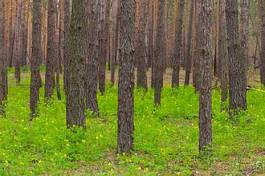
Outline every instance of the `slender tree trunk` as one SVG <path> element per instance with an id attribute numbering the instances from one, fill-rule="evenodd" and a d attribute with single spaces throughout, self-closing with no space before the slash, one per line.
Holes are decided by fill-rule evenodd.
<path id="1" fill-rule="evenodd" d="M 154 67 L 153 69 L 154 63 L 154 4 L 153 0 L 149 0 L 149 15 L 150 17 L 148 27 L 148 67 L 152 67 L 151 76 L 151 87 L 154 88 Z"/>
<path id="2" fill-rule="evenodd" d="M 192 42 L 193 23 L 194 7 L 194 0 L 191 0 L 190 5 L 189 23 L 188 32 L 187 43 L 188 41 L 187 46 L 187 48 L 185 63 L 186 61 L 185 66 L 185 84 L 186 86 L 189 85 L 190 81 L 191 66 L 192 62 L 191 46 Z"/>
<path id="3" fill-rule="evenodd" d="M 68 81 L 68 77 L 69 67 L 68 69 L 69 63 L 69 42 L 70 24 L 70 0 L 64 0 L 64 8 L 63 6 L 64 12 L 64 35 L 63 54 L 64 72 L 64 88 L 65 92 L 67 92 L 69 85 Z"/>
<path id="4" fill-rule="evenodd" d="M 31 119 L 35 117 L 37 114 L 37 108 L 39 97 L 39 90 L 41 86 L 40 66 L 41 62 L 41 48 L 42 50 L 41 43 L 41 4 L 42 6 L 41 0 L 35 0 L 33 1 L 32 16 L 33 14 L 32 21 L 32 49 L 31 68 L 31 74 L 30 93 L 30 101 Z"/>
<path id="5" fill-rule="evenodd" d="M 86 0 L 73 0 L 72 3 L 72 9 L 70 26 L 69 43 L 69 58 L 68 67 L 69 71 L 67 74 L 69 87 L 67 88 L 66 95 L 67 98 L 66 109 L 67 114 L 66 119 L 66 123 L 68 128 L 75 126 L 79 126 L 84 127 L 86 126 L 85 109 L 85 83 L 84 85 L 85 67 L 86 60 L 88 53 L 87 54 L 88 44 L 87 42 L 88 38 L 88 31 L 89 27 L 88 22 L 87 5 Z"/>
<path id="6" fill-rule="evenodd" d="M 176 25 L 176 30 L 175 43 L 176 43 L 174 55 L 173 61 L 173 65 L 172 82 L 172 87 L 178 87 L 179 85 L 179 76 L 180 68 L 181 56 L 181 52 L 183 41 L 183 35 L 182 37 L 183 31 L 183 22 L 184 12 L 185 2 L 184 0 L 180 0 L 178 3 L 178 13 Z"/>
<path id="7" fill-rule="evenodd" d="M 16 11 L 15 28 L 15 38 L 14 49 L 13 54 L 14 52 L 14 57 L 15 75 L 16 83 L 19 84 L 21 80 L 21 76 L 20 74 L 21 70 L 21 66 L 22 44 L 22 32 L 21 28 L 22 26 L 20 22 L 21 22 L 22 15 L 21 12 L 22 6 L 22 2 L 21 0 L 17 0 L 16 6 L 17 10 Z"/>
<path id="8" fill-rule="evenodd" d="M 226 29 L 225 10 L 225 1 L 219 1 L 219 31 L 218 35 L 219 40 L 218 45 L 218 59 L 220 62 L 220 72 L 221 92 L 221 96 L 222 108 L 226 108 L 223 106 L 225 106 L 228 96 L 228 55 L 227 51 L 226 34 Z"/>
<path id="9" fill-rule="evenodd" d="M 114 29 L 115 36 L 113 40 L 114 43 L 113 44 L 114 49 L 113 50 L 113 56 L 111 60 L 111 84 L 114 85 L 115 81 L 115 76 L 116 64 L 118 59 L 118 55 L 119 39 L 119 32 L 120 24 L 119 26 L 120 22 L 120 7 L 121 9 L 120 4 L 121 4 L 120 1 L 122 0 L 117 0 L 117 7 L 116 24 Z"/>
<path id="10" fill-rule="evenodd" d="M 47 44 L 47 52 L 46 65 L 45 84 L 45 98 L 48 100 L 52 97 L 53 93 L 53 89 L 55 86 L 55 75 L 56 61 L 58 58 L 58 49 L 56 43 L 57 43 L 56 36 L 56 4 L 55 0 L 49 0 L 48 3 L 48 25 Z"/>
<path id="11" fill-rule="evenodd" d="M 197 3 L 200 1 L 195 1 L 195 22 L 195 44 L 194 49 L 195 47 L 193 54 L 193 84 L 197 93 L 200 89 L 201 82 L 200 65 L 200 61 L 201 63 L 198 51 L 199 50 L 198 46 L 198 42 L 200 34 L 199 34 L 198 30 L 200 25 L 198 20 L 200 12 L 201 7 L 200 6 L 201 4 Z"/>
<path id="12" fill-rule="evenodd" d="M 159 1 L 158 18 L 158 23 L 156 42 L 156 46 L 154 62 L 154 79 L 155 81 L 154 86 L 155 90 L 154 95 L 154 103 L 157 107 L 158 106 L 161 104 L 161 92 L 163 85 L 164 62 L 165 58 L 166 60 L 165 51 L 166 44 L 165 31 L 165 19 L 164 21 L 165 15 L 165 0 L 161 0 Z"/>
<path id="13" fill-rule="evenodd" d="M 241 108 L 246 109 L 247 107 L 246 97 L 247 95 L 247 84 L 248 66 L 248 55 L 249 47 L 248 49 L 249 23 L 249 6 L 250 8 L 249 0 L 241 0 L 240 6 L 241 8 L 241 12 L 240 23 L 241 23 L 240 27 L 240 31 L 241 49 L 241 53 L 240 60 L 242 67 L 242 76 L 241 74 L 242 82 L 241 89 L 243 96 L 243 107 Z"/>
<path id="14" fill-rule="evenodd" d="M 133 92 L 134 86 L 134 48 L 135 26 L 135 17 L 136 5 L 134 0 L 120 0 L 121 5 L 120 32 L 120 57 L 119 78 L 119 82 L 118 105 L 118 153 L 129 152 L 133 147 L 134 120 L 134 96 Z"/>
<path id="15" fill-rule="evenodd" d="M 7 63 L 5 47 L 4 42 L 5 24 L 5 7 L 4 0 L 0 0 L 0 116 L 5 114 L 5 102 L 7 99 Z"/>
<path id="16" fill-rule="evenodd" d="M 147 90 L 148 86 L 147 85 L 147 73 L 146 75 L 147 67 L 147 55 L 146 38 L 146 34 L 147 16 L 147 12 L 148 0 L 142 0 L 140 3 L 140 9 L 139 24 L 137 33 L 136 52 L 136 56 L 137 76 L 137 87 L 143 88 L 143 89 Z"/>
<path id="17" fill-rule="evenodd" d="M 108 0 L 103 2 L 106 4 L 103 6 L 102 7 L 102 11 L 103 11 L 101 15 L 102 15 L 101 20 L 102 41 L 100 45 L 101 48 L 99 60 L 99 89 L 102 95 L 103 94 L 105 93 L 106 71 L 106 66 L 108 55 L 109 42 L 110 26 L 110 13 L 111 1 Z"/>
<path id="18" fill-rule="evenodd" d="M 239 31 L 238 26 L 239 22 L 238 17 L 238 4 L 237 0 L 226 0 L 226 18 L 227 28 L 228 46 L 229 68 L 229 107 L 230 111 L 232 114 L 235 112 L 246 109 L 246 89 L 245 84 L 246 74 L 245 70 L 246 68 L 245 59 L 241 57 L 241 50 L 239 38 Z"/>
<path id="19" fill-rule="evenodd" d="M 261 42 L 260 63 L 260 76 L 261 82 L 264 86 L 265 84 L 265 4 L 264 0 L 259 0 L 259 10 L 261 22 Z"/>
<path id="20" fill-rule="evenodd" d="M 99 32 L 98 26 L 99 4 L 98 0 L 92 0 L 90 6 L 90 10 L 89 19 L 90 23 L 89 40 L 89 52 L 88 57 L 86 63 L 86 72 L 85 83 L 86 103 L 86 108 L 92 111 L 96 114 L 98 115 L 99 111 L 98 109 L 97 96 L 97 85 L 98 79 L 97 75 L 98 67 L 98 56 L 99 52 L 98 47 L 98 30 Z"/>
<path id="21" fill-rule="evenodd" d="M 201 73 L 202 77 L 201 78 L 200 100 L 199 107 L 200 105 L 199 116 L 199 150 L 202 151 L 210 147 L 212 140 L 212 112 L 211 91 L 212 69 L 212 45 L 211 40 L 212 10 L 213 6 L 212 4 L 212 0 L 200 0 L 201 6 L 201 10 L 199 14 L 199 22 L 200 26 L 199 31 L 200 35 L 199 40 L 199 52 L 201 60 Z"/>

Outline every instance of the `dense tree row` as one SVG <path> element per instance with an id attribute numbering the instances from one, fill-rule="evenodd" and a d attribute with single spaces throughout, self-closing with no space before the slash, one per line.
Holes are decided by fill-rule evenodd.
<path id="1" fill-rule="evenodd" d="M 213 79 L 220 83 L 222 110 L 227 110 L 231 116 L 247 109 L 248 70 L 254 68 L 260 70 L 260 82 L 265 86 L 265 2 L 261 0 L 257 1 L 241 0 L 147 0 L 32 0 L 0 0 L 0 113 L 4 116 L 8 90 L 7 67 L 15 67 L 15 78 L 18 85 L 21 79 L 21 67 L 29 64 L 31 73 L 30 94 L 31 121 L 38 115 L 39 89 L 44 86 L 46 103 L 50 102 L 56 89 L 58 99 L 61 99 L 60 84 L 60 75 L 63 74 L 63 86 L 66 97 L 66 124 L 68 128 L 75 126 L 86 127 L 86 110 L 92 111 L 96 116 L 100 115 L 97 97 L 98 89 L 103 96 L 106 89 L 106 70 L 109 69 L 111 84 L 115 84 L 115 73 L 118 67 L 118 152 L 129 152 L 133 147 L 134 115 L 134 92 L 135 84 L 146 92 L 150 86 L 154 89 L 154 104 L 157 109 L 161 104 L 161 93 L 163 89 L 164 73 L 170 70 L 172 88 L 178 88 L 181 83 L 181 72 L 185 71 L 184 82 L 185 86 L 190 85 L 192 79 L 196 92 L 200 94 L 199 103 L 199 149 L 204 150 L 210 146 L 212 139 L 212 110 L 211 93 L 213 86 Z M 45 65 L 45 83 L 42 83 L 40 68 L 41 64 Z M 151 77 L 149 83 L 149 68 Z"/>

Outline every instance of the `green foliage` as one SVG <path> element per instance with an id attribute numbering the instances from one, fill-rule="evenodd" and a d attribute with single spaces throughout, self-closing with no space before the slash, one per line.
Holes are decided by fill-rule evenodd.
<path id="1" fill-rule="evenodd" d="M 225 112 L 221 111 L 219 90 L 213 91 L 213 142 L 211 155 L 200 156 L 198 152 L 198 96 L 191 87 L 181 87 L 177 89 L 165 88 L 162 95 L 162 105 L 158 108 L 153 107 L 153 91 L 135 90 L 135 149 L 128 155 L 124 154 L 120 155 L 116 154 L 117 120 L 117 88 L 108 86 L 105 96 L 99 95 L 100 118 L 87 113 L 87 129 L 74 128 L 70 130 L 65 127 L 65 101 L 59 101 L 55 99 L 49 104 L 44 104 L 43 89 L 40 94 L 39 117 L 29 122 L 29 80 L 24 74 L 21 85 L 16 86 L 12 77 L 9 89 L 9 95 L 5 117 L 0 117 L 0 175 L 38 175 L 42 174 L 57 175 L 148 175 L 189 175 L 193 174 L 232 175 L 239 175 L 250 172 L 259 173 L 264 173 L 265 159 L 265 96 L 264 92 L 254 91 L 248 91 L 248 111 L 237 116 L 237 123 L 232 122 Z"/>

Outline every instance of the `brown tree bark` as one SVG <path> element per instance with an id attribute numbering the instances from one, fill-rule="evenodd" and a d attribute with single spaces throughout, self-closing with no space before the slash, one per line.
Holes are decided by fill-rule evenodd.
<path id="1" fill-rule="evenodd" d="M 134 96 L 133 92 L 134 86 L 134 48 L 135 26 L 135 16 L 136 6 L 134 0 L 120 0 L 121 5 L 120 32 L 120 56 L 119 79 L 119 83 L 118 106 L 118 153 L 129 152 L 133 147 L 134 120 Z"/>
<path id="2" fill-rule="evenodd" d="M 16 7 L 16 16 L 14 25 L 15 29 L 14 47 L 14 51 L 13 52 L 14 56 L 14 60 L 15 74 L 14 76 L 16 80 L 16 83 L 19 84 L 21 80 L 21 64 L 22 58 L 21 60 L 22 52 L 22 26 L 20 22 L 21 22 L 22 16 L 21 11 L 22 13 L 22 4 L 23 4 L 21 0 L 17 0 Z"/>
<path id="3" fill-rule="evenodd" d="M 68 81 L 68 77 L 69 67 L 68 69 L 69 63 L 69 43 L 70 25 L 70 0 L 64 0 L 64 8 L 63 6 L 64 12 L 64 35 L 63 54 L 64 72 L 64 89 L 66 93 L 67 91 L 69 86 Z"/>
<path id="4" fill-rule="evenodd" d="M 195 2 L 195 37 L 194 41 L 195 40 L 193 56 L 193 84 L 197 93 L 200 89 L 201 80 L 200 69 L 200 59 L 198 51 L 199 50 L 198 46 L 198 42 L 200 34 L 199 34 L 198 30 L 200 25 L 199 22 L 198 17 L 199 19 L 200 9 L 201 9 L 199 1 L 195 1 L 194 4 Z"/>
<path id="5" fill-rule="evenodd" d="M 41 62 L 41 48 L 42 50 L 41 43 L 41 4 L 42 6 L 41 0 L 34 0 L 33 2 L 32 15 L 33 15 L 32 20 L 32 49 L 31 68 L 31 74 L 30 93 L 30 101 L 31 119 L 35 117 L 37 114 L 37 106 L 39 98 L 39 89 L 41 86 L 40 66 Z"/>
<path id="6" fill-rule="evenodd" d="M 178 87 L 179 85 L 179 77 L 181 58 L 181 52 L 183 41 L 183 22 L 184 12 L 185 2 L 184 0 L 180 0 L 178 3 L 178 12 L 176 26 L 175 46 L 175 50 L 172 64 L 173 69 L 172 78 L 172 87 Z"/>
<path id="7" fill-rule="evenodd" d="M 201 60 L 201 84 L 199 106 L 199 150 L 202 151 L 206 150 L 210 145 L 212 141 L 212 112 L 211 91 L 212 69 L 212 45 L 211 41 L 212 9 L 212 0 L 200 0 L 201 8 L 199 15 L 199 22 L 200 26 L 199 31 L 200 35 L 199 40 L 199 53 Z"/>
<path id="8" fill-rule="evenodd" d="M 139 9 L 140 7 L 139 23 L 138 27 L 136 43 L 136 57 L 137 77 L 137 87 L 147 90 L 148 86 L 147 85 L 147 73 L 146 75 L 147 69 L 147 55 L 146 36 L 147 19 L 148 15 L 147 12 L 148 0 L 141 0 Z"/>
<path id="9" fill-rule="evenodd" d="M 238 8 L 238 4 L 237 0 L 226 0 L 226 18 L 227 28 L 228 46 L 229 68 L 229 107 L 230 111 L 232 114 L 235 112 L 246 109 L 246 89 L 245 85 L 246 73 L 245 69 L 246 69 L 245 59 L 241 57 L 241 50 L 239 38 L 239 27 Z"/>
<path id="10" fill-rule="evenodd" d="M 5 7 L 4 0 L 0 0 L 0 116 L 5 114 L 5 102 L 7 99 L 7 62 L 5 48 L 4 42 L 5 24 Z"/>
<path id="11" fill-rule="evenodd" d="M 219 21 L 218 44 L 218 59 L 220 63 L 220 73 L 221 91 L 221 96 L 222 108 L 226 108 L 223 106 L 225 106 L 228 96 L 228 55 L 227 50 L 226 33 L 226 29 L 225 10 L 225 1 L 219 1 Z"/>
<path id="12" fill-rule="evenodd" d="M 247 95 L 247 84 L 248 66 L 248 55 L 249 49 L 248 45 L 249 33 L 249 11 L 250 5 L 249 0 L 241 0 L 240 3 L 241 10 L 240 21 L 241 25 L 240 26 L 240 31 L 241 49 L 241 53 L 240 60 L 242 67 L 242 76 L 241 74 L 242 82 L 241 89 L 243 96 L 243 107 L 241 108 L 246 109 L 247 107 L 246 97 Z"/>
<path id="13" fill-rule="evenodd" d="M 264 0 L 259 0 L 259 10 L 261 22 L 261 36 L 260 34 L 261 38 L 261 42 L 260 59 L 260 74 L 261 84 L 265 85 L 265 4 Z"/>
<path id="14" fill-rule="evenodd" d="M 148 31 L 148 67 L 152 67 L 151 76 L 151 87 L 154 88 L 154 67 L 153 69 L 154 63 L 154 12 L 154 4 L 153 0 L 149 0 L 149 16 Z"/>
<path id="15" fill-rule="evenodd" d="M 154 89 L 155 87 L 154 96 L 154 103 L 157 107 L 158 106 L 161 104 L 161 92 L 163 85 L 164 62 L 164 61 L 166 58 L 165 54 L 166 52 L 166 46 L 165 28 L 165 19 L 164 21 L 165 15 L 165 0 L 160 0 L 159 3 L 158 16 L 158 20 L 156 38 L 156 45 L 154 61 L 154 67 L 153 65 L 154 71 Z"/>
<path id="16" fill-rule="evenodd" d="M 55 76 L 56 62 L 58 58 L 58 48 L 56 44 L 57 43 L 56 30 L 56 4 L 55 0 L 49 0 L 48 3 L 48 22 L 47 45 L 47 53 L 46 64 L 45 83 L 45 96 L 46 100 L 50 100 L 53 95 L 53 93 L 55 85 Z"/>
<path id="17" fill-rule="evenodd" d="M 186 86 L 189 85 L 190 81 L 190 77 L 192 61 L 192 52 L 191 48 L 192 40 L 193 24 L 194 7 L 194 0 L 191 0 L 190 5 L 189 23 L 188 29 L 187 44 L 187 49 L 185 59 L 186 57 L 185 62 L 185 84 Z"/>
<path id="18" fill-rule="evenodd" d="M 87 56 L 88 42 L 87 44 L 88 36 L 88 28 L 89 30 L 87 9 L 88 5 L 86 0 L 73 0 L 72 3 L 72 7 L 70 27 L 69 42 L 69 58 L 68 67 L 69 71 L 67 74 L 69 87 L 67 88 L 66 95 L 66 113 L 67 111 L 66 119 L 66 123 L 68 128 L 75 126 L 86 127 L 85 108 L 85 86 L 84 82 L 85 70 L 85 65 Z"/>
<path id="19" fill-rule="evenodd" d="M 88 53 L 86 61 L 86 70 L 85 83 L 86 103 L 86 108 L 98 115 L 99 113 L 97 98 L 97 94 L 98 70 L 98 56 L 99 52 L 98 47 L 99 43 L 98 42 L 98 31 L 99 33 L 98 25 L 99 7 L 100 7 L 97 0 L 92 0 L 89 5 L 91 7 L 87 10 L 89 14 L 89 20 L 90 24 L 88 40 L 89 40 L 89 46 Z"/>

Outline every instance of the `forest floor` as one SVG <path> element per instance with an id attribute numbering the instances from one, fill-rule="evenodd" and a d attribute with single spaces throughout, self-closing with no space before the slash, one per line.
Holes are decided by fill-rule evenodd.
<path id="1" fill-rule="evenodd" d="M 114 175 L 131 176 L 144 175 L 148 176 L 163 175 L 167 176 L 172 175 L 194 176 L 227 175 L 235 176 L 239 175 L 265 175 L 265 89 L 257 85 L 257 90 L 248 91 L 248 110 L 232 118 L 228 117 L 226 112 L 221 112 L 219 90 L 215 89 L 213 93 L 213 135 L 212 154 L 201 156 L 198 152 L 198 96 L 191 87 L 181 87 L 173 90 L 167 85 L 163 91 L 161 108 L 156 109 L 153 105 L 153 91 L 149 90 L 146 94 L 141 90 L 135 90 L 135 143 L 134 150 L 130 155 L 116 154 L 117 138 L 117 87 L 108 87 L 105 96 L 98 95 L 100 111 L 100 117 L 93 117 L 88 111 L 87 116 L 87 126 L 85 130 L 78 129 L 68 130 L 65 124 L 65 100 L 59 101 L 55 98 L 49 105 L 44 103 L 42 87 L 40 94 L 39 117 L 29 123 L 29 79 L 28 74 L 23 74 L 21 84 L 16 85 L 12 75 L 10 75 L 9 93 L 6 116 L 0 118 L 0 175 L 19 175 L 65 175 L 69 176 L 92 175 Z"/>

